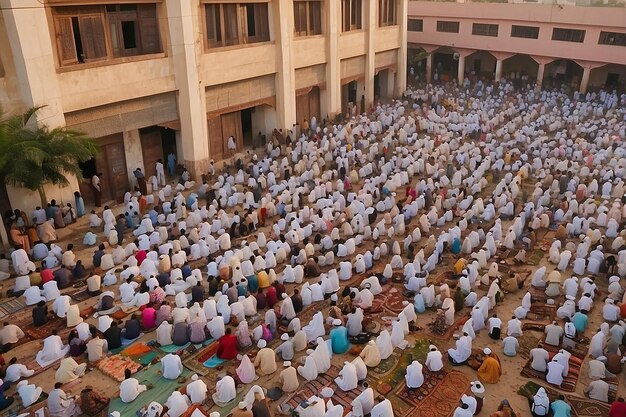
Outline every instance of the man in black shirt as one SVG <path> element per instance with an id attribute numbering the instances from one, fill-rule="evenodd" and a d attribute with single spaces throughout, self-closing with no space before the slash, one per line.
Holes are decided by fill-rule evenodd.
<path id="1" fill-rule="evenodd" d="M 196 286 L 192 287 L 191 294 L 191 302 L 194 303 L 196 302 L 201 303 L 204 301 L 204 289 L 202 286 L 202 282 L 198 281 Z"/>
<path id="2" fill-rule="evenodd" d="M 299 293 L 299 289 L 294 289 L 294 293 L 291 297 L 294 310 L 297 314 L 303 310 L 303 304 L 302 297 Z"/>
<path id="3" fill-rule="evenodd" d="M 118 327 L 118 323 L 119 322 L 115 321 L 111 323 L 111 327 L 105 331 L 103 335 L 107 342 L 108 350 L 116 349 L 121 347 L 121 336 L 122 330 Z"/>
<path id="4" fill-rule="evenodd" d="M 37 303 L 32 312 L 32 316 L 34 327 L 38 327 L 42 326 L 47 323 L 49 318 L 48 315 L 48 310 L 46 302 L 42 300 Z"/>
<path id="5" fill-rule="evenodd" d="M 69 287 L 71 284 L 72 280 L 71 276 L 71 272 L 66 268 L 62 267 L 53 272 L 53 276 L 54 274 L 54 278 L 57 282 L 57 285 L 59 289 L 63 289 Z"/>
<path id="6" fill-rule="evenodd" d="M 105 246 L 104 244 L 100 244 L 98 250 L 95 251 L 93 257 L 93 263 L 94 267 L 100 267 L 101 263 L 101 260 L 105 253 Z"/>
<path id="7" fill-rule="evenodd" d="M 141 332 L 141 327 L 140 323 L 135 314 L 133 314 L 130 319 L 126 321 L 124 331 L 124 338 L 130 340 L 136 339 L 140 336 Z"/>

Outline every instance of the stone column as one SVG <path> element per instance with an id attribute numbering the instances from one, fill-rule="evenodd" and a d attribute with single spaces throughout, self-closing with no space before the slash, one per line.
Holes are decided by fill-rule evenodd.
<path id="1" fill-rule="evenodd" d="M 331 120 L 339 113 L 341 113 L 341 82 L 339 52 L 339 35 L 341 31 L 341 0 L 327 0 L 323 6 L 326 24 L 325 31 L 327 49 L 326 62 L 326 113 Z"/>
<path id="2" fill-rule="evenodd" d="M 499 59 L 496 60 L 495 74 L 494 81 L 497 83 L 499 83 L 501 79 L 502 69 L 503 60 Z"/>
<path id="3" fill-rule="evenodd" d="M 583 94 L 587 92 L 591 69 L 590 67 L 584 67 L 579 90 Z"/>
<path id="4" fill-rule="evenodd" d="M 400 47 L 398 51 L 398 65 L 396 73 L 396 79 L 394 95 L 396 97 L 400 96 L 406 91 L 407 75 L 407 62 L 408 58 L 407 54 L 408 44 L 407 26 L 408 6 L 408 0 L 399 0 L 398 11 L 398 15 L 397 17 L 400 28 Z"/>
<path id="5" fill-rule="evenodd" d="M 365 61 L 365 109 L 359 110 L 362 112 L 371 107 L 374 102 L 375 93 L 374 88 L 375 66 L 375 34 L 377 27 L 376 10 L 377 6 L 377 2 L 373 1 L 367 1 L 362 3 L 364 4 L 364 9 L 363 13 L 364 17 L 364 28 L 366 31 L 366 48 L 367 46 Z M 357 98 L 360 100 L 360 93 Z"/>
<path id="6" fill-rule="evenodd" d="M 426 80 L 429 84 L 432 80 L 432 69 L 433 59 L 433 55 L 432 53 L 428 53 L 426 60 Z"/>
<path id="7" fill-rule="evenodd" d="M 538 71 L 537 76 L 535 90 L 538 91 L 542 89 L 542 85 L 545 71 L 545 64 L 543 63 L 539 63 Z"/>
<path id="8" fill-rule="evenodd" d="M 128 176 L 132 191 L 137 183 L 133 172 L 136 168 L 140 168 L 145 174 L 146 170 L 144 165 L 141 142 L 140 133 L 138 129 L 135 129 L 123 132 L 124 149 Z M 147 176 L 146 180 L 149 184 L 149 179 Z"/>
<path id="9" fill-rule="evenodd" d="M 198 26 L 198 3 L 194 1 L 166 0 L 167 16 L 171 47 L 171 61 L 174 67 L 175 82 L 178 90 L 178 102 L 181 131 L 182 153 L 184 160 L 179 159 L 177 163 L 184 163 L 193 178 L 198 179 L 202 173 L 207 172 L 210 157 L 207 125 L 205 87 L 199 78 L 198 63 L 198 56 L 203 46 L 202 37 L 198 36 L 201 32 Z"/>
<path id="10" fill-rule="evenodd" d="M 458 67 L 458 72 L 457 77 L 459 85 L 463 84 L 464 79 L 465 63 L 465 55 L 461 54 L 459 54 Z"/>
<path id="11" fill-rule="evenodd" d="M 291 64 L 291 58 L 292 54 L 291 50 L 294 33 L 293 8 L 293 1 L 287 0 L 277 0 L 274 9 L 276 16 L 274 20 L 277 28 L 275 42 L 280 53 L 280 57 L 276 79 L 276 98 L 278 125 L 284 129 L 291 129 L 296 120 L 295 77 L 295 72 Z"/>

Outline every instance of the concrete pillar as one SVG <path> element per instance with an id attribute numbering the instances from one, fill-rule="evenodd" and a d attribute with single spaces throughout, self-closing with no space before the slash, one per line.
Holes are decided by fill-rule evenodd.
<path id="1" fill-rule="evenodd" d="M 407 32 L 408 0 L 399 0 L 398 11 L 398 15 L 397 17 L 400 28 L 400 47 L 398 51 L 398 65 L 396 73 L 396 79 L 394 95 L 397 97 L 401 96 L 406 90 L 407 74 L 407 62 L 408 58 L 407 53 L 408 39 Z"/>
<path id="2" fill-rule="evenodd" d="M 325 14 L 326 28 L 327 33 L 326 38 L 327 51 L 326 62 L 326 87 L 324 105 L 320 106 L 326 110 L 322 112 L 322 117 L 328 116 L 331 120 L 342 111 L 341 97 L 341 81 L 339 53 L 339 36 L 341 29 L 341 0 L 328 0 L 324 5 L 323 9 Z"/>
<path id="3" fill-rule="evenodd" d="M 136 182 L 133 172 L 136 168 L 140 168 L 145 174 L 146 170 L 144 165 L 141 142 L 139 129 L 132 130 L 123 132 L 123 139 L 125 156 L 128 176 L 131 190 L 135 188 Z M 146 181 L 150 180 L 147 176 Z"/>
<path id="4" fill-rule="evenodd" d="M 293 15 L 293 2 L 289 0 L 277 0 L 274 9 L 277 12 L 274 20 L 277 34 L 275 39 L 277 47 L 280 52 L 280 59 L 276 79 L 276 101 L 278 120 L 278 127 L 285 129 L 291 129 L 296 122 L 295 73 L 291 64 L 291 49 L 294 30 Z"/>
<path id="5" fill-rule="evenodd" d="M 56 61 L 53 51 L 52 46 L 56 41 L 51 37 L 50 31 L 41 29 L 49 27 L 46 11 L 46 4 L 38 0 L 1 0 L 0 5 L 9 43 L 14 61 L 18 83 L 19 98 L 25 107 L 45 106 L 35 116 L 37 123 L 44 124 L 51 128 L 65 126 L 64 112 L 62 107 L 61 94 L 57 78 Z"/>
<path id="6" fill-rule="evenodd" d="M 371 107 L 373 105 L 375 96 L 374 87 L 375 65 L 375 37 L 377 26 L 376 12 L 377 2 L 373 1 L 363 2 L 365 20 L 366 40 L 365 79 L 365 105 L 366 109 Z M 360 100 L 360 93 L 357 98 Z M 365 112 L 365 109 L 360 110 Z"/>
<path id="7" fill-rule="evenodd" d="M 580 85 L 579 91 L 583 94 L 587 92 L 591 69 L 590 67 L 583 67 L 583 73 Z"/>
<path id="8" fill-rule="evenodd" d="M 497 83 L 499 83 L 501 79 L 502 72 L 502 68 L 503 60 L 499 59 L 496 60 L 495 74 L 494 81 Z"/>
<path id="9" fill-rule="evenodd" d="M 428 53 L 426 60 L 426 82 L 429 83 L 432 81 L 432 71 L 433 59 L 433 55 L 432 53 Z"/>
<path id="10" fill-rule="evenodd" d="M 465 55 L 461 54 L 459 54 L 458 67 L 458 72 L 457 77 L 459 85 L 463 84 L 464 79 L 465 65 Z"/>
<path id="11" fill-rule="evenodd" d="M 545 71 L 545 65 L 547 65 L 543 63 L 539 63 L 538 71 L 537 76 L 535 90 L 538 91 L 542 89 L 542 85 Z"/>
<path id="12" fill-rule="evenodd" d="M 201 52 L 202 41 L 197 42 L 197 36 L 200 32 L 197 7 L 193 7 L 192 1 L 166 0 L 167 18 L 170 39 L 176 86 L 178 90 L 178 104 L 181 128 L 182 156 L 176 163 L 184 164 L 195 180 L 203 173 L 207 172 L 210 157 L 207 125 L 205 87 L 199 78 L 198 65 L 198 56 Z"/>

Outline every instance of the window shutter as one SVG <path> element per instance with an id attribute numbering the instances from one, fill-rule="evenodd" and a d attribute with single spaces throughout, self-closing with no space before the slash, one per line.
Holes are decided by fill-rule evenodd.
<path id="1" fill-rule="evenodd" d="M 79 26 L 81 34 L 81 40 L 86 61 L 106 58 L 107 54 L 106 41 L 102 16 L 100 15 L 90 16 L 79 16 Z"/>
<path id="2" fill-rule="evenodd" d="M 156 4 L 140 4 L 138 7 L 138 12 L 139 30 L 141 43 L 142 53 L 156 53 L 161 52 L 160 37 L 156 9 Z"/>
<path id="3" fill-rule="evenodd" d="M 56 31 L 57 51 L 61 65 L 67 65 L 74 64 L 78 62 L 71 19 L 71 17 L 56 17 L 55 20 Z"/>

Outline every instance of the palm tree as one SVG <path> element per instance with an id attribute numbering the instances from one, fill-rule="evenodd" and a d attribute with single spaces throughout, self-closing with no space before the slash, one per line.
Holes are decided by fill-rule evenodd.
<path id="1" fill-rule="evenodd" d="M 82 174 L 79 163 L 87 161 L 95 156 L 100 150 L 93 140 L 83 133 L 64 128 L 66 127 L 50 129 L 45 125 L 39 126 L 32 120 L 34 116 L 41 107 L 33 107 L 22 114 L 11 117 L 0 122 L 0 177 L 7 183 L 17 187 L 23 187 L 39 193 L 43 208 L 48 202 L 44 188 L 45 183 L 63 186 L 69 185 L 66 175 L 74 175 L 79 178 Z"/>

